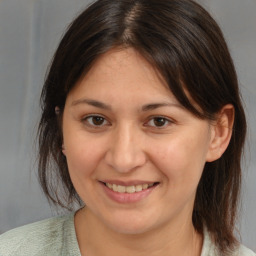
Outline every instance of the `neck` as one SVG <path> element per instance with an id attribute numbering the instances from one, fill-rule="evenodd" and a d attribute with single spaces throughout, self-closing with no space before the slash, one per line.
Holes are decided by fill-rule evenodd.
<path id="1" fill-rule="evenodd" d="M 75 224 L 76 232 L 81 253 L 81 255 L 92 256 L 100 255 L 109 256 L 117 255 L 136 256 L 154 256 L 158 255 L 165 256 L 174 256 L 178 255 L 183 256 L 201 256 L 202 240 L 202 236 L 196 232 L 191 221 L 186 221 L 181 224 L 169 225 L 164 225 L 161 229 L 148 231 L 142 234 L 122 234 L 114 231 L 103 224 L 89 211 L 85 208 L 77 213 L 75 217 Z"/>

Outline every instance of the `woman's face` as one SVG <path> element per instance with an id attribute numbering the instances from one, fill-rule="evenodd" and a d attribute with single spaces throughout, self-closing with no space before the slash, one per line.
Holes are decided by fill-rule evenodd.
<path id="1" fill-rule="evenodd" d="M 164 225 L 180 224 L 191 220 L 194 201 L 197 187 L 205 164 L 209 157 L 210 146 L 212 139 L 212 128 L 208 121 L 198 119 L 182 107 L 148 62 L 132 49 L 112 50 L 100 57 L 86 76 L 80 80 L 68 95 L 63 116 L 64 153 L 66 157 L 71 178 L 77 192 L 87 206 L 87 210 L 103 224 L 115 231 L 128 234 L 140 233 L 159 228 Z"/>

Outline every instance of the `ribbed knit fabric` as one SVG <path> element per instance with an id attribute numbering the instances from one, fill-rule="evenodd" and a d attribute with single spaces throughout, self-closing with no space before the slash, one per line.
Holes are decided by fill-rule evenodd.
<path id="1" fill-rule="evenodd" d="M 7 232 L 0 236 L 0 256 L 58 256 L 81 256 L 76 237 L 74 225 L 74 213 L 66 216 L 59 217 L 55 217 L 20 227 Z"/>
<path id="2" fill-rule="evenodd" d="M 20 227 L 7 232 L 0 236 L 0 256 L 72 256 L 81 256 L 76 236 L 74 224 L 74 213 L 68 215 L 59 217 L 55 217 Z M 204 242 L 201 256 L 220 256 L 215 250 L 215 246 L 211 241 L 208 232 L 204 231 Z M 238 251 L 230 255 L 233 256 L 256 256 L 255 253 L 241 245 Z"/>

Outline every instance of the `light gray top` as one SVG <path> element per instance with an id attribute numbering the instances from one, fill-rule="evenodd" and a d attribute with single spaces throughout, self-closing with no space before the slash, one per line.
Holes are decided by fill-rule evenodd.
<path id="1" fill-rule="evenodd" d="M 0 236 L 0 256 L 44 256 L 48 255 L 55 256 L 55 255 L 62 256 L 81 256 L 76 236 L 74 224 L 74 213 L 68 215 L 59 217 L 55 217 L 20 227 L 7 232 Z M 216 253 L 214 244 L 211 241 L 207 232 L 204 232 L 204 242 L 201 256 L 220 256 Z M 237 252 L 232 253 L 232 256 L 256 256 L 255 253 L 241 245 Z"/>

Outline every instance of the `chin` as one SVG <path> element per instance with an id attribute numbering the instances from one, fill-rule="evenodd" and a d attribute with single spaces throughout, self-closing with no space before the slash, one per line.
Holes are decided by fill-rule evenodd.
<path id="1" fill-rule="evenodd" d="M 125 235 L 136 235 L 143 234 L 149 231 L 150 229 L 147 225 L 147 227 L 140 225 L 135 226 L 133 225 L 121 225 L 120 223 L 120 226 L 111 226 L 112 230 L 118 233 Z"/>
<path id="2" fill-rule="evenodd" d="M 142 217 L 134 216 L 130 214 L 128 217 L 123 216 L 119 218 L 115 217 L 112 217 L 111 221 L 106 221 L 105 224 L 114 231 L 121 234 L 132 235 L 136 235 L 145 233 L 153 229 L 155 225 L 152 223 L 148 221 L 146 217 Z M 150 217 L 151 221 L 153 220 Z"/>

